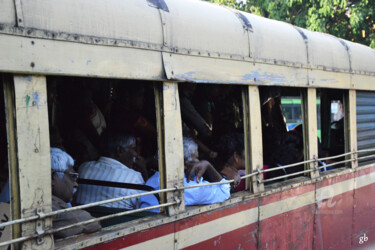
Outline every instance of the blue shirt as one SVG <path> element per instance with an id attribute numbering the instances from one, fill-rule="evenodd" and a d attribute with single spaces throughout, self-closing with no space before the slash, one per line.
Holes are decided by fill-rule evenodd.
<path id="1" fill-rule="evenodd" d="M 0 202 L 4 202 L 9 203 L 10 201 L 10 194 L 9 183 L 9 179 L 4 186 L 2 192 L 0 194 Z"/>
<path id="2" fill-rule="evenodd" d="M 184 191 L 184 200 L 186 206 L 196 205 L 211 204 L 222 202 L 230 198 L 230 184 L 227 183 L 223 184 L 186 189 Z M 148 195 L 140 197 L 140 207 L 143 208 L 160 204 L 154 195 Z M 148 179 L 145 185 L 151 186 L 156 190 L 160 189 L 159 178 L 159 172 L 156 172 L 153 176 Z M 199 184 L 196 180 L 187 182 L 187 179 L 185 175 L 184 182 L 184 186 L 190 186 L 209 183 L 210 182 L 206 181 L 201 177 Z M 150 212 L 158 213 L 160 209 L 151 209 Z M 222 179 L 221 182 L 225 182 L 225 179 Z"/>

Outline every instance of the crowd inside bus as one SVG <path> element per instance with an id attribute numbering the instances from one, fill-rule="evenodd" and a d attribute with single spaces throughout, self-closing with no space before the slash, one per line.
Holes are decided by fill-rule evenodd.
<path id="1" fill-rule="evenodd" d="M 158 84 L 141 81 L 96 79 L 67 77 L 47 77 L 47 86 L 52 178 L 52 195 L 53 210 L 61 209 L 145 192 L 145 189 L 141 189 L 113 186 L 118 183 L 135 184 L 155 190 L 160 189 L 158 162 L 157 133 L 154 88 Z M 180 82 L 179 87 L 183 137 L 184 169 L 185 174 L 184 185 L 189 186 L 218 181 L 217 185 L 199 187 L 185 190 L 184 199 L 186 206 L 218 203 L 230 199 L 231 193 L 245 190 L 245 182 L 239 178 L 245 174 L 245 163 L 242 86 L 206 85 Z M 268 169 L 304 161 L 303 124 L 288 132 L 281 105 L 282 90 L 278 87 L 260 87 L 260 93 L 262 124 L 264 169 Z M 53 227 L 57 228 L 105 214 L 157 205 L 161 202 L 156 194 L 104 204 L 100 207 L 60 214 L 53 217 Z M 55 238 L 63 238 L 71 235 L 94 232 L 110 224 L 95 222 L 55 233 Z M 2 176 L 1 202 L 9 202 L 9 181 L 3 176 L 8 176 L 6 141 L 2 140 L 1 145 L 2 163 Z M 304 170 L 304 163 L 294 167 L 263 173 L 263 179 L 268 179 Z M 5 124 L 4 106 L 1 107 L 1 124 Z M 161 209 L 151 209 L 148 215 L 159 213 Z M 321 144 L 319 142 L 319 157 L 324 156 Z M 80 179 L 86 180 L 85 184 L 78 185 Z M 90 181 L 102 181 L 103 186 Z M 234 180 L 230 185 L 225 180 Z M 4 127 L 0 131 L 6 136 Z M 302 174 L 289 177 L 295 178 Z"/>

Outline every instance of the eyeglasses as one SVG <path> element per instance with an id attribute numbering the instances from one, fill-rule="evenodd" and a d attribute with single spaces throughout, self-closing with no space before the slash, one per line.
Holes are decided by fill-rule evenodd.
<path id="1" fill-rule="evenodd" d="M 55 171 L 54 169 L 53 172 L 57 172 L 65 174 L 68 174 L 71 179 L 73 182 L 77 182 L 78 178 L 79 178 L 79 174 L 75 172 L 67 172 L 59 170 Z"/>

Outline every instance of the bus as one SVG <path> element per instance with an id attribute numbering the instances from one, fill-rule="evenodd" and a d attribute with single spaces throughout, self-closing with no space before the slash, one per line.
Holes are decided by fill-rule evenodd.
<path id="1" fill-rule="evenodd" d="M 1 85 L 0 108 L 1 191 L 5 189 L 4 182 L 9 182 L 9 203 L 1 203 L 0 249 L 233 249 L 370 249 L 375 247 L 375 200 L 371 197 L 375 192 L 375 51 L 366 46 L 207 2 L 196 0 L 84 0 L 46 1 L 2 0 L 0 4 L 0 76 Z M 138 104 L 145 120 L 141 125 L 153 127 L 155 133 L 140 145 L 139 154 L 154 156 L 160 176 L 160 189 L 127 197 L 118 197 L 88 204 L 83 204 L 56 211 L 52 210 L 51 166 L 50 149 L 59 142 L 78 163 L 101 156 L 95 149 L 97 142 L 87 124 L 94 110 L 100 109 L 109 130 L 117 102 L 129 100 Z M 244 148 L 243 191 L 233 192 L 227 201 L 205 205 L 185 206 L 183 128 L 182 87 L 195 88 L 194 103 L 204 103 L 205 114 L 218 114 L 212 119 L 213 135 L 222 136 L 228 127 L 243 134 Z M 74 235 L 67 238 L 55 239 L 54 234 L 63 229 L 53 228 L 53 216 L 156 193 L 161 197 L 158 206 L 118 211 L 66 226 L 68 230 L 75 226 L 112 219 L 116 222 L 94 233 Z M 298 99 L 301 110 L 299 133 L 298 161 L 275 160 L 274 152 L 284 155 L 278 146 L 287 144 L 285 135 L 298 136 L 287 130 L 282 113 L 285 98 L 292 100 Z M 147 211 L 159 207 L 160 213 L 144 216 Z M 143 90 L 130 95 L 129 91 L 141 85 Z M 339 119 L 331 114 L 340 108 L 342 115 Z M 133 117 L 127 114 L 120 122 L 129 122 Z M 121 99 L 122 90 L 129 94 Z M 208 140 L 209 149 L 216 146 Z M 318 126 L 322 134 L 318 140 Z M 229 110 L 229 117 L 222 110 Z M 226 183 L 234 182 L 228 177 Z"/>

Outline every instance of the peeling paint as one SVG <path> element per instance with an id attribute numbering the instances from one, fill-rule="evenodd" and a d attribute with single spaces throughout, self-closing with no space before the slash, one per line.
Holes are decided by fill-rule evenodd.
<path id="1" fill-rule="evenodd" d="M 30 98 L 32 98 L 28 95 L 25 97 L 26 101 L 26 114 L 28 111 L 29 104 L 30 102 Z"/>
<path id="2" fill-rule="evenodd" d="M 31 77 L 27 77 L 27 81 L 31 82 Z"/>
<path id="3" fill-rule="evenodd" d="M 252 81 L 250 80 L 259 81 L 266 80 L 271 82 L 274 84 L 284 84 L 289 83 L 288 79 L 285 76 L 277 75 L 273 73 L 269 73 L 265 72 L 261 74 L 260 73 L 256 71 L 253 71 L 248 74 L 246 74 L 242 76 L 242 80 L 247 81 Z"/>
<path id="4" fill-rule="evenodd" d="M 91 64 L 91 60 L 87 60 L 86 63 L 87 66 L 90 62 Z"/>
<path id="5" fill-rule="evenodd" d="M 34 92 L 33 95 L 33 105 L 35 102 L 35 104 L 39 110 L 39 96 L 37 92 Z"/>

